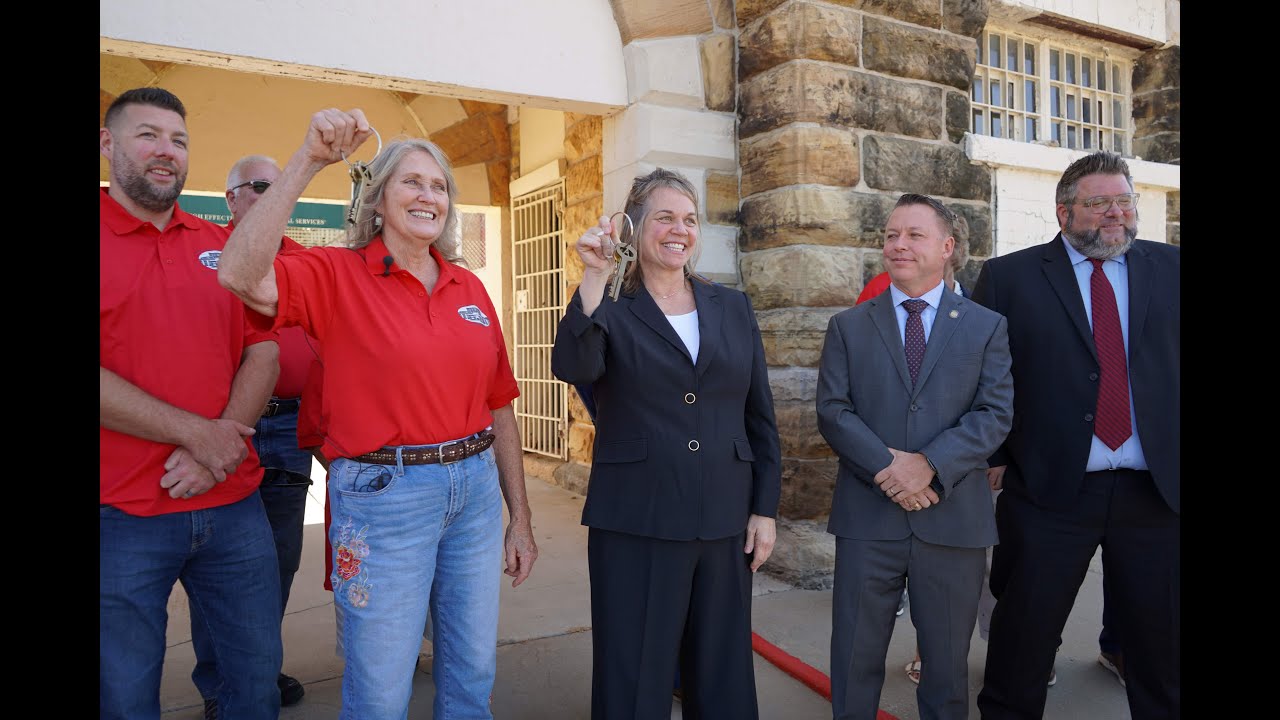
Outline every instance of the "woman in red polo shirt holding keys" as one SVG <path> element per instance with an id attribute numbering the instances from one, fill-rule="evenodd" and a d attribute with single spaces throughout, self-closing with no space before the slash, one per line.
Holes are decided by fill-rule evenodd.
<path id="1" fill-rule="evenodd" d="M 278 258 L 275 252 L 294 204 L 318 171 L 351 155 L 373 132 L 362 111 L 327 109 L 313 115 L 305 139 L 280 176 L 229 238 L 220 260 L 219 281 L 263 317 L 251 317 L 264 328 L 300 325 L 321 342 L 323 367 L 324 454 L 329 460 L 335 600 L 342 608 L 341 634 L 346 657 L 341 718 L 402 719 L 407 712 L 415 664 L 429 604 L 434 632 L 435 716 L 489 717 L 488 702 L 495 676 L 500 557 L 517 586 L 527 577 L 537 556 L 523 474 L 521 446 L 511 402 L 518 395 L 495 310 L 480 280 L 442 253 L 435 242 L 453 237 L 458 220 L 454 205 L 457 192 L 448 159 L 435 144 L 417 138 L 392 143 L 370 161 L 346 247 L 324 247 Z M 503 496 L 511 517 L 504 540 L 501 525 Z"/>

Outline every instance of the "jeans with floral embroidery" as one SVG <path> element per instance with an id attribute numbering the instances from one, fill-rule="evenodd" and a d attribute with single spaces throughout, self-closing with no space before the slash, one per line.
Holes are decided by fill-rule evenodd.
<path id="1" fill-rule="evenodd" d="M 330 537 L 334 554 L 334 601 L 342 607 L 340 632 L 345 651 L 342 720 L 403 720 L 407 715 L 415 666 L 429 609 L 433 628 L 433 678 L 436 683 L 433 718 L 440 720 L 490 720 L 488 701 L 494 682 L 502 556 L 502 502 L 493 448 L 450 465 L 365 464 L 341 457 L 331 463 L 329 489 L 332 514 Z"/>

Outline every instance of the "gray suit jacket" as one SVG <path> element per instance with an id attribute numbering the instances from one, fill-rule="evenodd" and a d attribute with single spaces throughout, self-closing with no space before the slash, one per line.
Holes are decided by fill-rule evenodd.
<path id="1" fill-rule="evenodd" d="M 851 539 L 900 540 L 914 534 L 928 543 L 957 547 L 984 547 L 997 543 L 991 491 L 985 476 L 988 457 L 1001 445 L 1010 430 L 1013 412 L 1013 387 L 1006 318 L 954 293 L 943 292 L 914 390 L 910 378 L 889 289 L 879 296 L 831 317 L 822 351 L 817 392 L 819 431 L 839 456 L 839 469 L 827 532 Z M 888 447 L 925 454 L 937 469 L 941 503 L 924 510 L 908 513 L 884 495 L 872 478 L 893 460 Z"/>

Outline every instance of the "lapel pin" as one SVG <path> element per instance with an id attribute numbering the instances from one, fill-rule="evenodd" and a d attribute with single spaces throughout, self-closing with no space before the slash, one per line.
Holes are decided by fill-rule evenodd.
<path id="1" fill-rule="evenodd" d="M 949 312 L 949 317 L 953 319 L 958 318 L 959 314 L 957 310 L 954 309 Z"/>

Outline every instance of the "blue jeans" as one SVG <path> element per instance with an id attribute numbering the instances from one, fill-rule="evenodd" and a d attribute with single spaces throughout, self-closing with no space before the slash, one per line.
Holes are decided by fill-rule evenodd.
<path id="1" fill-rule="evenodd" d="M 282 617 L 287 604 L 294 575 L 300 567 L 307 489 L 312 483 L 310 476 L 313 458 L 311 454 L 298 448 L 297 433 L 298 412 L 294 411 L 259 419 L 253 441 L 261 464 L 265 469 L 260 491 L 272 530 L 280 568 Z"/>
<path id="2" fill-rule="evenodd" d="M 276 468 L 286 470 L 310 478 L 313 456 L 298 447 L 297 428 L 298 414 L 295 410 L 268 417 L 261 417 L 255 426 L 256 432 L 252 438 L 253 445 L 259 457 L 260 464 L 265 468 Z"/>
<path id="3" fill-rule="evenodd" d="M 280 693 L 275 681 L 283 658 L 279 630 L 279 573 L 270 529 L 259 494 L 255 493 L 236 503 L 209 509 L 147 517 L 131 516 L 110 506 L 100 506 L 100 718 L 136 720 L 160 718 L 159 691 L 166 644 L 167 603 L 175 582 L 181 582 L 194 606 L 199 607 L 219 663 L 222 678 L 216 696 L 226 718 L 275 719 L 279 714 Z"/>
<path id="4" fill-rule="evenodd" d="M 297 448 L 297 412 L 288 412 L 258 420 L 253 442 L 265 471 L 259 490 L 271 529 L 279 568 L 281 621 L 289 598 L 292 583 L 301 561 L 307 488 L 313 483 L 309 476 L 313 456 Z M 204 699 L 217 698 L 219 680 L 215 650 L 200 608 L 189 599 L 193 648 L 197 662 L 192 674 L 193 683 Z"/>
<path id="5" fill-rule="evenodd" d="M 364 464 L 347 458 L 335 459 L 330 466 L 331 540 L 334 552 L 333 597 L 342 610 L 340 633 L 345 651 L 342 720 L 403 720 L 407 718 L 414 671 L 429 608 L 433 633 L 435 698 L 432 717 L 438 720 L 491 719 L 488 702 L 496 671 L 496 649 L 503 542 L 502 503 L 494 454 L 493 449 L 449 465 Z"/>

